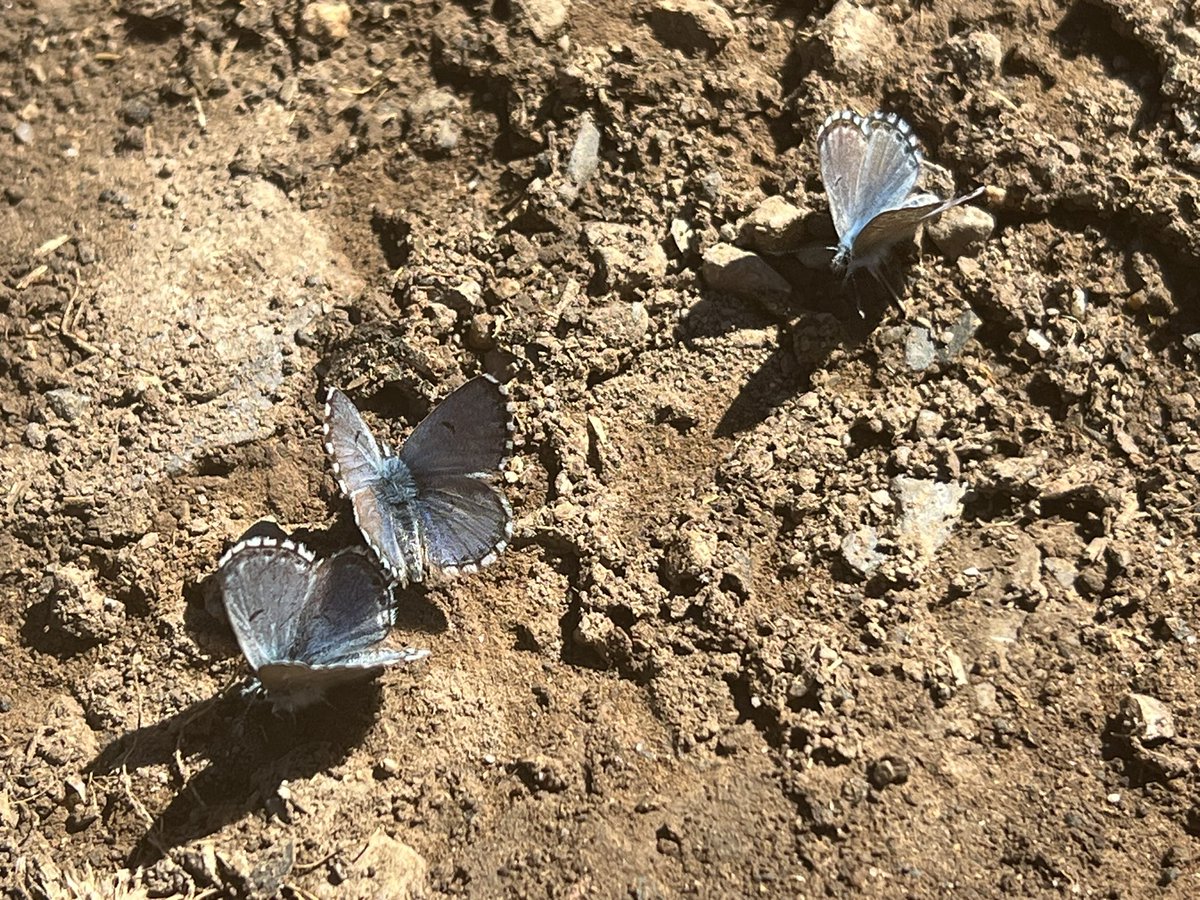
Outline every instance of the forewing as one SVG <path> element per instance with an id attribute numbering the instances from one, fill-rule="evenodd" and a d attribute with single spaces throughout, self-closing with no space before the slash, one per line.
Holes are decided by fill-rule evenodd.
<path id="1" fill-rule="evenodd" d="M 259 672 L 265 665 L 287 659 L 316 584 L 316 568 L 313 555 L 304 547 L 290 541 L 256 537 L 237 544 L 223 556 L 218 569 L 218 578 L 230 624 L 241 649 L 252 669 Z"/>
<path id="2" fill-rule="evenodd" d="M 382 455 L 380 447 L 354 404 L 339 390 L 331 388 L 327 396 L 323 429 L 326 449 L 331 459 L 335 475 L 344 494 L 352 499 L 357 492 L 365 489 L 376 476 L 381 463 Z"/>
<path id="3" fill-rule="evenodd" d="M 419 509 L 423 518 L 423 529 L 427 564 L 451 575 L 473 572 L 495 561 L 507 546 L 512 534 L 512 515 L 509 505 L 498 488 L 482 478 L 458 475 L 444 475 L 419 482 Z"/>
<path id="4" fill-rule="evenodd" d="M 847 239 L 850 227 L 859 218 L 861 202 L 858 188 L 861 168 L 867 147 L 867 137 L 863 130 L 863 118 L 849 109 L 828 116 L 819 132 L 817 140 L 822 177 L 830 206 L 830 211 L 839 239 Z"/>
<path id="5" fill-rule="evenodd" d="M 394 580 L 405 584 L 421 580 L 424 571 L 418 515 L 410 502 L 397 502 L 384 494 L 386 483 L 377 480 L 352 496 L 352 503 L 356 522 L 368 545 Z"/>
<path id="6" fill-rule="evenodd" d="M 489 375 L 481 375 L 467 382 L 449 395 L 416 427 L 401 448 L 399 455 L 417 480 L 443 475 L 461 475 L 475 473 L 493 473 L 499 471 L 511 452 L 512 419 L 505 387 Z"/>

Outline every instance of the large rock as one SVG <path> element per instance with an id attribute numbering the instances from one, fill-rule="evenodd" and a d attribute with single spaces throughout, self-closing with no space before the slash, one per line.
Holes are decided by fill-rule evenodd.
<path id="1" fill-rule="evenodd" d="M 995 227 L 995 218 L 982 209 L 970 206 L 960 206 L 948 210 L 926 227 L 926 231 L 932 241 L 947 258 L 954 259 L 964 255 L 973 254 L 993 232 Z"/>
<path id="2" fill-rule="evenodd" d="M 710 0 L 662 0 L 648 13 L 649 22 L 658 40 L 666 46 L 692 54 L 715 55 L 734 37 L 734 23 L 724 8 Z"/>
<path id="3" fill-rule="evenodd" d="M 766 253 L 780 253 L 795 252 L 804 236 L 807 212 L 779 196 L 769 196 L 748 215 L 738 223 L 736 243 L 739 247 Z"/>
<path id="4" fill-rule="evenodd" d="M 874 11 L 845 0 L 840 0 L 812 31 L 804 34 L 799 50 L 802 59 L 808 67 L 821 69 L 830 75 L 856 78 L 864 83 L 874 84 L 886 67 L 886 61 L 894 57 L 897 46 L 895 34 L 890 24 Z"/>
<path id="5" fill-rule="evenodd" d="M 759 302 L 773 312 L 778 312 L 785 308 L 791 295 L 791 285 L 758 255 L 730 244 L 720 243 L 709 248 L 703 255 L 702 275 L 708 286 L 714 290 L 739 298 Z"/>

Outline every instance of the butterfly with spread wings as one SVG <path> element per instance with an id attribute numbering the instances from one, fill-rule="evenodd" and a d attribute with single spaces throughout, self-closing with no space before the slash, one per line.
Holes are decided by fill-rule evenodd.
<path id="1" fill-rule="evenodd" d="M 513 524 L 509 505 L 497 481 L 512 448 L 512 415 L 504 386 L 487 374 L 472 379 L 445 398 L 413 431 L 397 452 L 376 440 L 354 404 L 340 390 L 330 389 L 325 407 L 324 440 L 343 493 L 350 499 L 357 524 L 369 546 L 396 583 L 421 582 L 431 570 L 450 575 L 473 572 L 495 561 L 511 540 Z"/>

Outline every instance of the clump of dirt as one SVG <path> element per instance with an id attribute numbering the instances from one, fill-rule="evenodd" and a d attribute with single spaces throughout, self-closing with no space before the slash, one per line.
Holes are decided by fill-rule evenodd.
<path id="1" fill-rule="evenodd" d="M 0 880 L 17 896 L 321 895 L 352 896 L 996 895 L 1192 893 L 1200 856 L 1194 737 L 1200 392 L 1200 11 L 1131 0 L 893 5 L 742 4 L 718 0 L 591 4 L 555 0 L 390 4 L 81 0 L 12 6 L 0 14 L 0 426 L 0 734 Z M 509 381 L 518 423 L 508 488 L 518 519 L 512 549 L 483 574 L 400 591 L 398 633 L 432 649 L 429 662 L 284 719 L 238 695 L 245 662 L 213 609 L 210 575 L 222 552 L 257 519 L 270 516 L 322 554 L 360 541 L 320 446 L 318 397 L 335 384 L 397 439 L 455 385 L 482 370 Z M 952 212 L 893 259 L 900 302 L 828 271 L 831 228 L 813 137 L 830 111 L 897 110 L 926 144 L 928 186 L 945 196 L 986 184 L 986 200 Z"/>

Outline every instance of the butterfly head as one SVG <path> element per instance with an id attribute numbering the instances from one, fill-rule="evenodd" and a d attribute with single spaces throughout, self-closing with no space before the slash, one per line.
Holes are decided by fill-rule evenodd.
<path id="1" fill-rule="evenodd" d="M 842 275 L 846 275 L 852 261 L 852 254 L 851 247 L 846 244 L 840 244 L 835 250 L 831 263 L 831 267 L 835 274 Z"/>

